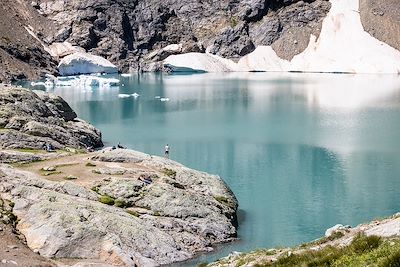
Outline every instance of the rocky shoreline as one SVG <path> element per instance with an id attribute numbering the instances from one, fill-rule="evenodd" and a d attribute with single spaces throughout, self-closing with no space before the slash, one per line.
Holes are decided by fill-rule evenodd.
<path id="1" fill-rule="evenodd" d="M 234 252 L 228 256 L 210 264 L 200 264 L 204 267 L 231 267 L 240 266 L 244 267 L 263 266 L 353 266 L 380 266 L 384 267 L 393 266 L 398 266 L 400 263 L 400 212 L 388 218 L 375 220 L 369 223 L 359 225 L 353 228 L 349 226 L 337 225 L 327 230 L 324 237 L 309 243 L 305 243 L 293 248 L 280 248 L 262 249 L 246 253 Z"/>
<path id="2" fill-rule="evenodd" d="M 2 122 L 0 132 L 0 193 L 2 220 L 5 230 L 0 235 L 0 241 L 12 240 L 17 248 L 12 255 L 30 251 L 37 260 L 31 266 L 157 266 L 191 259 L 198 253 L 213 250 L 213 245 L 234 240 L 237 234 L 237 223 L 236 214 L 238 203 L 233 193 L 220 177 L 193 170 L 171 160 L 126 149 L 105 149 L 93 152 L 86 152 L 85 146 L 97 147 L 102 145 L 100 132 L 89 124 L 76 118 L 76 114 L 63 99 L 54 95 L 17 88 L 2 88 L 0 92 L 0 117 Z M 26 257 L 16 258 L 0 251 L 0 262 L 3 258 L 5 263 L 26 266 Z M 44 143 L 52 143 L 57 150 L 51 153 L 41 150 Z"/>

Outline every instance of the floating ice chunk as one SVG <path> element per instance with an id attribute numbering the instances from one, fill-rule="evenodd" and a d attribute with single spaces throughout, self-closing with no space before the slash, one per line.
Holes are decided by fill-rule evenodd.
<path id="1" fill-rule="evenodd" d="M 105 78 L 96 76 L 88 75 L 80 75 L 82 76 L 72 78 L 71 80 L 71 77 L 67 78 L 63 77 L 58 78 L 55 82 L 55 86 L 60 87 L 83 87 L 81 88 L 90 87 L 95 87 L 106 88 L 114 86 L 118 86 L 120 81 L 118 79 L 112 78 Z"/>
<path id="2" fill-rule="evenodd" d="M 36 86 L 45 86 L 45 82 L 31 82 L 31 86 L 35 87 Z"/>
<path id="3" fill-rule="evenodd" d="M 171 100 L 168 98 L 160 98 L 161 103 L 162 102 L 166 102 Z"/>
<path id="4" fill-rule="evenodd" d="M 129 73 L 124 73 L 120 75 L 123 77 L 130 77 L 133 75 Z"/>
<path id="5" fill-rule="evenodd" d="M 128 94 L 127 94 L 118 94 L 118 97 L 121 98 L 128 98 L 132 96 Z"/>
<path id="6" fill-rule="evenodd" d="M 155 99 L 160 99 L 162 97 L 158 96 L 155 96 Z"/>
<path id="7" fill-rule="evenodd" d="M 135 97 L 133 98 L 138 98 L 140 95 L 139 94 L 135 92 L 136 93 L 131 94 L 131 96 Z"/>

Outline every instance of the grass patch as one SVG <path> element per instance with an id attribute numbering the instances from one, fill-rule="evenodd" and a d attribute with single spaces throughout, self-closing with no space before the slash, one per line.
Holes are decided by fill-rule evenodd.
<path id="1" fill-rule="evenodd" d="M 66 180 L 77 180 L 78 178 L 78 177 L 71 175 L 69 175 L 63 178 Z"/>
<path id="2" fill-rule="evenodd" d="M 99 186 L 95 186 L 90 189 L 96 193 L 99 193 Z"/>
<path id="3" fill-rule="evenodd" d="M 345 235 L 344 233 L 340 231 L 336 231 L 331 235 L 330 236 L 321 238 L 316 240 L 309 243 L 307 243 L 300 245 L 300 248 L 304 248 L 312 246 L 319 245 L 326 243 L 330 241 L 333 241 L 342 237 Z"/>
<path id="4" fill-rule="evenodd" d="M 159 217 L 161 216 L 161 213 L 159 211 L 155 211 L 153 214 L 154 216 Z"/>
<path id="5" fill-rule="evenodd" d="M 162 171 L 163 174 L 171 178 L 176 178 L 176 171 L 172 170 L 173 169 L 164 168 Z"/>
<path id="6" fill-rule="evenodd" d="M 107 195 L 104 195 L 100 197 L 99 200 L 102 203 L 107 205 L 111 205 L 111 206 L 115 204 L 115 199 Z"/>
<path id="7" fill-rule="evenodd" d="M 140 214 L 138 212 L 131 210 L 126 210 L 126 212 L 133 216 L 138 217 L 140 217 Z"/>
<path id="8" fill-rule="evenodd" d="M 219 203 L 223 204 L 227 204 L 229 202 L 227 198 L 223 196 L 214 196 L 214 199 L 218 201 Z"/>
<path id="9" fill-rule="evenodd" d="M 89 162 L 85 164 L 85 166 L 90 167 L 96 167 L 97 165 L 91 162 Z"/>
<path id="10" fill-rule="evenodd" d="M 258 264 L 254 266 L 277 266 L 281 267 L 292 266 L 333 266 L 337 267 L 344 266 L 348 267 L 365 266 L 391 266 L 386 264 L 400 264 L 400 252 L 400 240 L 393 241 L 389 240 L 384 241 L 382 238 L 375 236 L 367 236 L 363 234 L 358 234 L 353 240 L 349 246 L 342 248 L 327 246 L 324 248 L 316 251 L 312 250 L 307 250 L 301 253 L 287 253 L 279 258 L 275 263 L 268 262 Z M 400 266 L 400 265 L 392 265 L 395 266 Z"/>
<path id="11" fill-rule="evenodd" d="M 122 200 L 115 200 L 114 206 L 121 208 L 126 208 L 130 206 L 128 203 Z"/>

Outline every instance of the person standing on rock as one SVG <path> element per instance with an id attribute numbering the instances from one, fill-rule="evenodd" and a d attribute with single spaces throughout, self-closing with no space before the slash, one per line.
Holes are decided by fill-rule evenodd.
<path id="1" fill-rule="evenodd" d="M 168 143 L 165 147 L 165 157 L 168 158 L 169 158 L 169 148 L 170 150 Z"/>

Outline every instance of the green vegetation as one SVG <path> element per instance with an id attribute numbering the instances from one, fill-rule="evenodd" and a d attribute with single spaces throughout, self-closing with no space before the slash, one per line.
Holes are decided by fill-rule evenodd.
<path id="1" fill-rule="evenodd" d="M 232 17 L 234 16 L 230 17 L 230 21 L 228 22 L 230 22 L 230 26 L 233 28 L 234 28 L 238 25 L 239 21 L 240 20 L 236 17 Z"/>
<path id="2" fill-rule="evenodd" d="M 140 214 L 138 212 L 131 210 L 126 210 L 126 212 L 136 217 L 140 217 Z"/>
<path id="3" fill-rule="evenodd" d="M 85 166 L 90 167 L 96 167 L 96 164 L 92 163 L 93 162 L 89 162 L 85 164 Z"/>
<path id="4" fill-rule="evenodd" d="M 121 208 L 126 208 L 130 206 L 129 203 L 126 202 L 122 200 L 117 200 L 119 199 L 115 200 L 114 206 Z"/>
<path id="5" fill-rule="evenodd" d="M 97 186 L 95 186 L 91 188 L 91 190 L 97 193 L 99 193 L 99 187 Z"/>
<path id="6" fill-rule="evenodd" d="M 336 231 L 331 235 L 327 237 L 324 237 L 309 243 L 306 243 L 299 246 L 302 248 L 306 248 L 312 246 L 324 244 L 324 243 L 338 239 L 344 236 L 344 233 L 341 231 Z"/>
<path id="7" fill-rule="evenodd" d="M 153 214 L 153 215 L 158 217 L 162 215 L 161 214 L 159 211 L 155 211 Z"/>
<path id="8" fill-rule="evenodd" d="M 66 180 L 74 180 L 78 179 L 78 177 L 71 175 L 69 175 L 63 178 Z"/>
<path id="9" fill-rule="evenodd" d="M 231 204 L 231 203 L 228 198 L 227 198 L 223 196 L 214 196 L 214 199 L 223 205 L 230 206 Z"/>
<path id="10" fill-rule="evenodd" d="M 358 234 L 353 240 L 349 246 L 341 248 L 327 246 L 317 251 L 313 250 L 307 250 L 298 253 L 286 252 L 283 256 L 279 257 L 277 261 L 273 262 L 260 263 L 254 266 L 277 266 L 281 267 L 286 266 L 333 266 L 337 267 L 344 266 L 348 267 L 365 266 L 375 266 L 379 267 L 390 266 L 400 266 L 400 240 L 383 240 L 382 238 L 375 236 L 367 236 L 363 234 Z"/>
<path id="11" fill-rule="evenodd" d="M 176 171 L 172 170 L 173 169 L 164 168 L 162 171 L 163 174 L 169 177 L 174 179 L 175 177 L 176 179 Z"/>
<path id="12" fill-rule="evenodd" d="M 99 200 L 102 203 L 107 205 L 111 205 L 111 206 L 115 204 L 115 199 L 107 195 L 104 195 L 100 197 Z"/>

